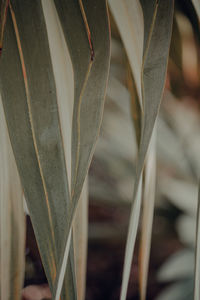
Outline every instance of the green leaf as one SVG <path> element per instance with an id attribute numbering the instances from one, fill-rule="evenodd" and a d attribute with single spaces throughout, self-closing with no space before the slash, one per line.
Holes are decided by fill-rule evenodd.
<path id="1" fill-rule="evenodd" d="M 68 219 L 67 233 L 64 237 L 65 244 L 68 245 L 69 233 L 77 204 L 82 190 L 83 185 L 92 157 L 99 132 L 102 119 L 103 108 L 109 68 L 110 54 L 110 35 L 106 1 L 96 1 L 95 6 L 93 1 L 75 2 L 75 1 L 54 0 L 71 57 L 74 74 L 74 104 L 72 134 L 72 187 L 71 191 L 72 197 L 72 206 L 70 211 L 70 215 Z M 61 252 L 59 266 L 62 271 L 57 278 L 58 287 L 55 299 L 59 299 L 59 291 L 62 285 L 62 279 L 65 268 L 63 257 L 67 262 L 67 248 Z"/>
<path id="2" fill-rule="evenodd" d="M 71 179 L 71 138 L 73 110 L 74 92 L 73 69 L 69 53 L 64 37 L 59 19 L 53 0 L 49 1 L 42 0 L 42 4 L 47 30 L 50 52 L 51 56 L 54 75 L 56 86 L 57 97 L 57 101 L 59 113 L 59 118 L 61 129 L 63 144 L 63 148 L 65 156 L 65 160 L 67 169 L 68 181 L 70 183 Z M 70 260 L 68 268 L 67 273 L 63 287 L 65 289 L 65 293 L 64 297 L 71 299 L 72 297 L 77 298 L 76 293 L 79 293 L 79 288 L 76 292 L 74 273 L 74 259 L 73 254 L 74 250 L 72 245 L 73 241 L 72 232 L 71 234 L 68 243 L 70 254 Z M 70 184 L 69 185 L 69 190 L 71 190 Z M 71 274 L 70 268 L 72 268 L 72 272 Z M 68 279 L 68 285 L 66 281 L 67 281 Z M 70 201 L 71 204 L 71 198 Z"/>
<path id="3" fill-rule="evenodd" d="M 155 20 L 154 19 L 156 16 L 157 11 L 158 1 L 154 0 L 150 4 L 148 0 L 140 0 L 141 7 L 142 7 L 144 22 L 144 33 L 143 52 L 143 59 L 144 57 L 146 52 L 147 52 L 152 33 L 153 27 L 154 29 L 154 24 Z M 143 61 L 144 63 L 144 58 Z"/>
<path id="4" fill-rule="evenodd" d="M 196 239 L 195 256 L 195 268 L 194 285 L 194 300 L 196 300 L 200 299 L 200 184 L 199 186 L 198 203 L 197 213 L 196 226 Z"/>
<path id="5" fill-rule="evenodd" d="M 67 233 L 67 215 L 69 211 L 70 197 L 61 129 L 57 96 L 46 27 L 42 5 L 39 1 L 35 2 L 27 1 L 15 1 L 8 17 L 4 40 L 4 47 L 0 63 L 0 85 L 5 113 L 12 145 L 24 192 L 44 266 L 52 293 L 58 269 L 58 262 L 61 250 L 64 246 L 63 236 Z M 71 288 L 63 291 L 63 299 L 76 299 L 75 293 L 72 256 L 67 273 Z"/>
<path id="6" fill-rule="evenodd" d="M 0 100 L 0 143 L 1 147 L 0 156 L 0 238 L 0 263 L 1 261 L 0 272 L 1 283 L 0 292 L 0 298 L 8 300 L 21 300 L 21 290 L 23 286 L 24 273 L 25 239 L 25 222 L 23 204 L 23 193 L 14 157 L 10 142 L 1 99 Z"/>
<path id="7" fill-rule="evenodd" d="M 56 6 L 72 61 L 74 73 L 74 105 L 73 120 L 72 143 L 72 192 L 74 203 L 79 198 L 88 168 L 94 151 L 94 147 L 99 133 L 104 104 L 105 90 L 107 84 L 110 56 L 110 37 L 106 1 L 97 1 L 95 7 L 91 0 L 84 4 L 79 0 L 79 5 L 73 1 L 60 1 L 54 0 Z M 102 40 L 102 33 L 104 37 Z M 97 27 L 97 21 L 99 22 Z"/>
<path id="8" fill-rule="evenodd" d="M 158 112 L 162 96 L 165 80 L 171 35 L 173 18 L 173 1 L 168 1 L 163 0 L 156 2 L 148 1 L 141 1 L 143 9 L 144 17 L 144 58 L 142 78 L 143 78 L 143 90 L 144 116 L 143 120 L 141 141 L 139 150 L 134 188 L 133 202 L 131 212 L 125 255 L 121 294 L 121 300 L 125 300 L 126 298 L 129 277 L 130 273 L 132 257 L 133 253 L 138 226 L 141 207 L 141 197 L 138 196 L 140 188 L 144 162 Z M 154 13 L 152 17 L 152 13 L 154 9 Z M 148 38 L 147 39 L 147 31 L 148 32 Z"/>

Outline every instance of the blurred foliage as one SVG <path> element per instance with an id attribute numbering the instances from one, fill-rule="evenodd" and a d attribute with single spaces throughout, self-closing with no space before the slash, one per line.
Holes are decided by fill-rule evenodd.
<path id="1" fill-rule="evenodd" d="M 162 211 L 171 216 L 167 222 L 171 223 L 171 217 L 174 221 L 174 229 L 177 233 L 177 238 L 181 245 L 163 264 L 157 275 L 158 284 L 166 282 L 169 286 L 157 299 L 193 299 L 194 250 L 195 242 L 197 201 L 198 189 L 198 180 L 200 172 L 200 163 L 199 159 L 200 147 L 200 137 L 199 133 L 200 121 L 200 96 L 199 73 L 199 24 L 198 17 L 190 1 L 177 1 L 175 14 L 166 85 L 157 125 L 157 163 L 156 218 L 162 215 Z M 116 204 L 122 207 L 129 207 L 131 201 L 135 167 L 133 162 L 137 156 L 137 138 L 131 125 L 130 105 L 132 96 L 127 78 L 129 71 L 126 55 L 115 24 L 111 23 L 113 28 L 112 41 L 111 67 L 104 116 L 100 138 L 98 142 L 90 172 L 90 196 L 97 202 Z M 92 229 L 93 224 L 91 224 L 92 238 L 95 238 L 95 233 Z M 116 234 L 113 230 L 113 239 L 116 239 Z M 177 212 L 173 217 L 175 207 Z M 147 288 L 152 289 L 151 284 Z M 153 250 L 159 252 L 158 248 Z M 96 231 L 98 236 L 100 231 Z M 150 274 L 152 271 L 150 266 Z"/>

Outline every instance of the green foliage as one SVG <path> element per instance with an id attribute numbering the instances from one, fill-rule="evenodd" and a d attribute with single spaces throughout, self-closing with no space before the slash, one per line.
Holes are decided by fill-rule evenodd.
<path id="1" fill-rule="evenodd" d="M 0 89 L 2 100 L 0 107 L 1 124 L 0 133 L 1 156 L 0 190 L 1 258 L 1 296 L 3 300 L 20 299 L 24 270 L 24 227 L 23 193 L 27 204 L 45 271 L 53 299 L 58 300 L 84 299 L 85 274 L 87 239 L 87 177 L 101 125 L 110 65 L 110 29 L 108 8 L 105 0 L 92 1 L 56 0 L 44 1 L 15 0 L 1 1 L 0 22 L 0 49 L 3 45 L 0 61 Z M 182 43 L 176 14 L 174 12 L 174 1 L 170 0 L 151 1 L 145 0 L 129 1 L 108 0 L 108 3 L 116 36 L 123 44 L 126 54 L 124 61 L 127 68 L 127 86 L 124 93 L 131 103 L 130 113 L 135 128 L 137 157 L 135 171 L 133 172 L 134 161 L 131 161 L 130 173 L 134 173 L 134 183 L 129 226 L 126 247 L 120 300 L 126 300 L 135 242 L 142 210 L 142 218 L 140 252 L 140 300 L 146 299 L 146 294 L 155 198 L 156 172 L 156 124 L 165 84 L 169 52 L 171 59 L 183 76 Z M 184 12 L 192 24 L 198 50 L 199 44 L 199 1 L 185 1 L 181 4 L 176 0 L 175 9 Z M 195 300 L 199 298 L 199 223 L 199 216 L 197 222 L 195 282 Z M 119 92 L 113 94 L 108 90 L 110 97 L 117 98 L 123 87 L 119 79 L 111 78 L 109 84 Z M 160 273 L 161 278 L 170 278 L 171 268 Z M 6 263 L 8 266 L 6 276 L 2 276 Z M 120 99 L 117 108 L 124 109 Z M 167 187 L 162 189 L 170 196 Z M 184 197 L 180 196 L 176 202 L 182 201 Z M 120 132 L 116 133 L 121 142 Z M 113 197 L 115 191 L 109 191 Z M 9 249 L 5 251 L 6 243 Z"/>

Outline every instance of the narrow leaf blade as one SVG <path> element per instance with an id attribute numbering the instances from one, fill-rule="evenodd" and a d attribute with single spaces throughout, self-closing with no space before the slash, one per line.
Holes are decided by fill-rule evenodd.
<path id="1" fill-rule="evenodd" d="M 151 140 L 146 159 L 146 162 L 144 170 L 144 182 L 143 205 L 142 221 L 141 230 L 140 253 L 139 267 L 140 275 L 140 296 L 141 300 L 146 300 L 146 294 L 148 275 L 149 264 L 151 244 L 152 229 L 153 223 L 154 209 L 155 195 L 156 173 L 156 127 L 155 128 Z"/>
<path id="2" fill-rule="evenodd" d="M 110 56 L 110 33 L 106 1 L 97 1 L 94 6 L 93 1 L 60 1 L 54 0 L 71 57 L 74 73 L 74 106 L 73 115 L 72 138 L 72 162 L 71 185 L 72 205 L 68 222 L 68 230 L 65 239 L 65 246 L 69 238 L 68 234 L 71 229 L 74 214 L 83 186 L 94 151 L 94 149 L 99 133 L 101 123 L 104 104 L 105 92 L 108 76 Z M 67 257 L 67 246 L 61 254 L 59 265 L 59 269 L 65 270 L 63 263 L 63 257 Z M 59 287 L 62 285 L 62 276 L 61 272 L 56 281 Z M 56 294 L 56 299 L 60 298 L 58 290 Z"/>
<path id="3" fill-rule="evenodd" d="M 142 5 L 145 23 L 144 32 L 149 33 L 148 36 L 144 35 L 144 52 L 143 75 L 144 118 L 143 120 L 141 141 L 139 149 L 134 188 L 133 202 L 131 212 L 130 221 L 126 246 L 121 293 L 121 300 L 126 300 L 128 283 L 130 272 L 132 258 L 139 221 L 139 217 L 141 208 L 141 197 L 137 197 L 143 170 L 144 162 L 154 126 L 158 113 L 163 91 L 165 80 L 171 35 L 173 18 L 173 1 L 166 1 L 162 0 L 158 2 L 150 2 L 145 1 Z M 153 17 L 151 13 L 154 8 L 154 12 Z M 151 23 L 149 19 L 149 18 L 151 18 Z"/>
<path id="4" fill-rule="evenodd" d="M 0 156 L 0 250 L 0 276 L 1 280 L 0 293 L 1 299 L 6 299 L 21 300 L 21 291 L 23 286 L 24 272 L 24 259 L 25 255 L 24 251 L 25 245 L 25 221 L 23 205 L 23 196 L 22 189 L 15 161 L 10 142 L 7 129 L 2 103 L 0 98 L 0 143 L 1 147 Z"/>
<path id="5" fill-rule="evenodd" d="M 59 254 L 64 245 L 63 237 L 67 227 L 67 215 L 69 211 L 70 198 L 63 141 L 61 132 L 59 112 L 56 88 L 49 47 L 47 32 L 42 4 L 41 2 L 21 1 L 15 1 L 12 8 L 10 7 L 4 39 L 4 47 L 0 63 L 0 84 L 4 109 L 12 145 L 16 161 L 24 191 L 30 214 L 45 270 L 52 293 L 53 293 L 55 280 L 58 269 Z M 66 299 L 68 292 L 76 299 L 75 290 L 72 286 L 73 289 L 63 290 L 63 299 Z M 73 286 L 73 265 L 69 266 L 70 270 L 69 277 Z"/>

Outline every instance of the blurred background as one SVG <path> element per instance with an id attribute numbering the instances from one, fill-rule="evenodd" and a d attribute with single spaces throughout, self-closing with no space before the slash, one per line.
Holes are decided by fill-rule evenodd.
<path id="1" fill-rule="evenodd" d="M 188 5 L 189 1 L 177 1 L 166 83 L 161 107 L 156 126 L 156 189 L 155 206 L 148 282 L 147 299 L 170 300 L 188 300 L 193 299 L 193 287 L 195 224 L 197 206 L 198 180 L 200 168 L 200 94 L 199 73 L 200 39 L 198 18 L 194 10 Z M 111 16 L 112 40 L 112 51 L 111 66 L 102 127 L 101 132 L 89 173 L 89 220 L 86 300 L 114 300 L 119 298 L 126 238 L 133 190 L 135 167 L 135 162 L 137 155 L 137 136 L 133 121 L 133 115 L 137 117 L 137 112 L 131 104 L 134 100 L 134 94 L 131 88 L 130 67 L 119 34 Z M 26 272 L 25 285 L 46 283 L 46 279 L 41 264 L 30 220 L 27 219 Z M 134 255 L 127 299 L 132 300 L 139 299 L 138 274 L 139 240 L 140 235 L 139 231 L 137 245 Z"/>

